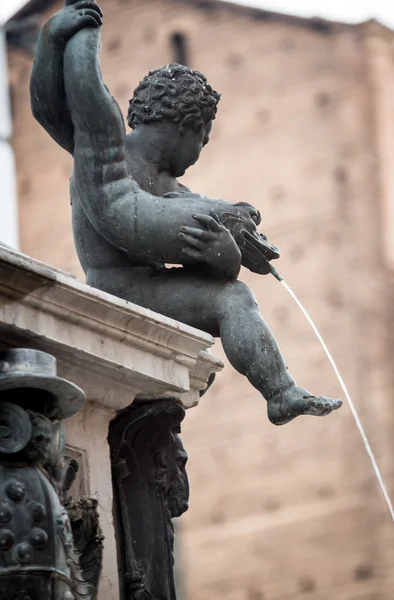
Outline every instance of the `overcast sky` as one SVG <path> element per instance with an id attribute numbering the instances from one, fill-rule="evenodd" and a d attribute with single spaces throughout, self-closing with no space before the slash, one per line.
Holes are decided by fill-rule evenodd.
<path id="1" fill-rule="evenodd" d="M 394 28 L 394 0 L 238 0 L 238 3 L 256 6 L 270 10 L 303 16 L 318 16 L 334 20 L 355 22 L 374 17 Z M 0 22 L 7 19 L 22 6 L 26 3 L 26 0 L 0 0 Z"/>

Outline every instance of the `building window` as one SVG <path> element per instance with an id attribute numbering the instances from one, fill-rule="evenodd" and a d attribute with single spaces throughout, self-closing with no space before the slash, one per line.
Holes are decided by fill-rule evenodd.
<path id="1" fill-rule="evenodd" d="M 178 32 L 171 34 L 171 42 L 173 57 L 173 62 L 187 66 L 188 66 L 189 62 L 188 57 L 188 43 L 186 35 Z"/>

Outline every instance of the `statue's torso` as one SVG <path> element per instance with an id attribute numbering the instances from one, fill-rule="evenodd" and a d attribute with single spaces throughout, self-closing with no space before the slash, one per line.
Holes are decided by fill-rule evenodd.
<path id="1" fill-rule="evenodd" d="M 75 183 L 74 176 L 71 176 L 70 190 L 72 205 L 72 221 L 75 244 L 78 256 L 85 273 L 91 270 L 130 267 L 141 265 L 140 261 L 132 259 L 109 242 L 93 227 L 82 206 Z M 165 174 L 155 177 L 148 177 L 133 160 L 132 154 L 128 151 L 127 156 L 128 171 L 141 188 L 155 196 L 162 196 L 169 192 L 186 190 L 176 179 Z"/>

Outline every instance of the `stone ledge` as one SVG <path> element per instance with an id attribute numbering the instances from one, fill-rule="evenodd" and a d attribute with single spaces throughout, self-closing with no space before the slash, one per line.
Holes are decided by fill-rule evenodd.
<path id="1" fill-rule="evenodd" d="M 210 335 L 158 314 L 85 285 L 66 273 L 42 263 L 0 244 L 0 331 L 3 344 L 11 346 L 27 346 L 49 352 L 58 358 L 58 374 L 72 381 L 84 389 L 88 398 L 113 410 L 119 410 L 129 405 L 135 397 L 147 397 L 175 395 L 188 407 L 198 403 L 199 394 L 211 373 L 222 369 L 223 363 L 208 351 L 214 340 Z"/>

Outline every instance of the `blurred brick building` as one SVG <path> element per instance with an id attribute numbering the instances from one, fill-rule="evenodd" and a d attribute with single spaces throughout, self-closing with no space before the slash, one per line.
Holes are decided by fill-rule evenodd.
<path id="1" fill-rule="evenodd" d="M 392 269 L 394 265 L 394 34 L 375 22 L 354 26 L 288 17 L 211 0 L 101 0 L 105 16 L 101 62 L 105 79 L 125 114 L 134 87 L 149 69 L 179 60 L 205 73 L 214 87 L 223 94 L 210 145 L 184 180 L 193 190 L 234 201 L 247 200 L 262 211 L 264 232 L 281 248 L 283 259 L 276 265 L 310 311 L 337 360 L 356 403 L 390 490 L 394 493 L 393 442 L 394 410 Z M 319 600 L 392 600 L 394 592 L 393 557 L 393 527 L 384 509 L 369 463 L 347 406 L 327 419 L 304 418 L 278 429 L 267 422 L 265 402 L 229 365 L 197 408 L 188 413 L 183 435 L 190 457 L 191 507 L 181 524 L 182 572 L 185 600 L 300 600 L 306 596 Z M 28 85 L 32 57 L 10 46 L 9 63 L 12 90 L 22 252 L 83 277 L 73 248 L 68 187 L 72 161 L 34 121 L 30 113 Z M 275 332 L 289 366 L 299 383 L 318 393 L 339 397 L 341 391 L 319 344 L 296 306 L 275 279 L 244 272 L 241 277 L 254 289 L 263 314 Z M 18 14 L 18 19 L 34 16 L 44 19 L 61 7 L 61 2 L 32 1 Z"/>

